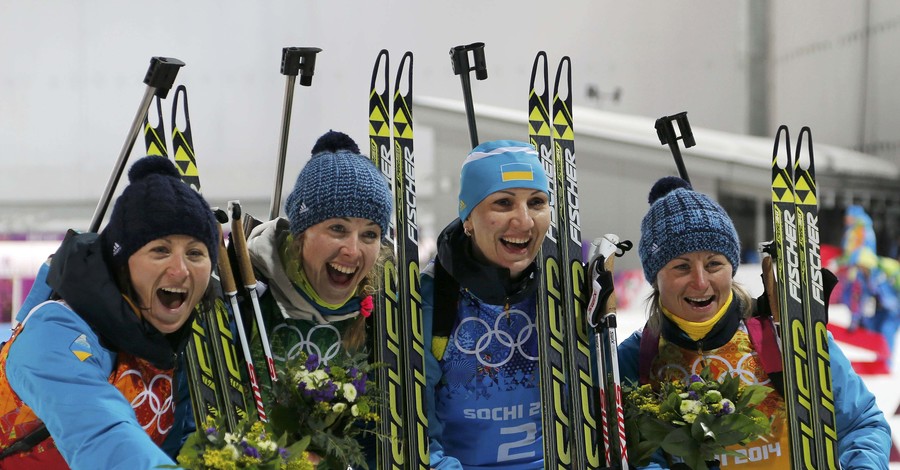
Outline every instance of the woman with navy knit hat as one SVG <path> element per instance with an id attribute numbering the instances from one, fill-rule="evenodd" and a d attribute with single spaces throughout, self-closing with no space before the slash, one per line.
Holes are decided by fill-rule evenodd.
<path id="1" fill-rule="evenodd" d="M 276 364 L 304 354 L 317 356 L 324 363 L 362 351 L 367 347 L 366 320 L 373 310 L 372 295 L 379 284 L 375 267 L 393 252 L 383 244 L 392 211 L 392 196 L 385 178 L 369 159 L 362 155 L 356 143 L 343 132 L 330 131 L 318 139 L 312 150 L 312 156 L 299 174 L 294 187 L 285 202 L 286 218 L 278 218 L 255 227 L 248 236 L 248 251 L 259 281 L 268 288 L 259 299 L 271 348 Z M 262 361 L 256 370 L 267 370 Z"/>
<path id="2" fill-rule="evenodd" d="M 421 286 L 423 304 L 427 402 L 431 465 L 435 469 L 543 469 L 543 463 L 536 312 L 538 282 L 536 258 L 550 223 L 548 178 L 533 146 L 517 141 L 492 141 L 481 144 L 470 152 L 461 169 L 458 218 L 448 225 L 438 237 L 436 258 L 422 271 Z"/>
<path id="3" fill-rule="evenodd" d="M 100 234 L 86 233 L 68 236 L 50 261 L 46 282 L 36 282 L 24 305 L 10 340 L 0 350 L 0 450 L 17 444 L 25 449 L 0 458 L 0 469 L 38 468 L 45 469 L 150 468 L 175 464 L 160 446 L 177 451 L 181 447 L 184 421 L 192 418 L 185 384 L 176 384 L 176 357 L 185 347 L 195 306 L 206 299 L 212 267 L 216 262 L 218 230 L 212 211 L 201 196 L 180 180 L 178 170 L 165 157 L 143 157 L 129 170 L 130 183 L 116 201 L 109 222 Z M 48 300 L 51 289 L 56 300 Z"/>
<path id="4" fill-rule="evenodd" d="M 773 419 L 772 434 L 734 448 L 742 456 L 724 455 L 719 465 L 744 469 L 790 468 L 788 422 L 778 372 L 767 364 L 780 363 L 780 351 L 765 345 L 759 317 L 754 317 L 756 302 L 733 278 L 739 266 L 740 242 L 734 226 L 725 210 L 706 195 L 693 191 L 689 183 L 677 177 L 667 177 L 658 181 L 650 191 L 650 209 L 642 220 L 639 253 L 645 277 L 654 289 L 649 301 L 649 319 L 644 328 L 626 339 L 617 350 L 623 382 L 657 383 L 669 380 L 685 380 L 688 374 L 699 374 L 704 366 L 709 366 L 714 376 L 724 373 L 738 373 L 745 384 L 767 385 L 775 389 L 757 408 Z M 843 469 L 887 469 L 891 443 L 889 427 L 872 394 L 852 368 L 848 360 L 829 336 L 829 341 L 840 463 Z M 659 452 L 649 468 L 667 468 L 672 459 Z M 684 464 L 676 463 L 671 468 L 683 468 Z"/>

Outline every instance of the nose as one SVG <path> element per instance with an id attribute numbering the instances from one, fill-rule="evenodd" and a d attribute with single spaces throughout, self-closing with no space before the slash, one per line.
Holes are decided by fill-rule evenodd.
<path id="1" fill-rule="evenodd" d="M 358 253 L 359 249 L 359 242 L 358 237 L 354 236 L 346 237 L 346 238 L 341 246 L 341 253 L 350 256 L 354 256 Z"/>
<path id="2" fill-rule="evenodd" d="M 692 286 L 698 290 L 705 290 L 709 286 L 709 282 L 708 275 L 702 265 L 700 266 L 696 266 L 692 271 L 691 276 L 691 280 Z"/>
<path id="3" fill-rule="evenodd" d="M 187 276 L 188 272 L 187 264 L 184 256 L 176 255 L 171 257 L 166 268 L 166 271 L 169 276 L 178 278 L 182 277 Z"/>
<path id="4" fill-rule="evenodd" d="M 529 229 L 534 225 L 534 220 L 527 204 L 523 202 L 524 203 L 517 204 L 512 215 L 512 222 L 516 224 L 518 228 Z"/>

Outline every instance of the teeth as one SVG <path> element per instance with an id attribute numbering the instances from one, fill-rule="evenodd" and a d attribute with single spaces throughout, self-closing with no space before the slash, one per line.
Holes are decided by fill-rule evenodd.
<path id="1" fill-rule="evenodd" d="M 711 296 L 703 298 L 695 298 L 687 297 L 686 296 L 687 300 L 694 302 L 698 302 L 698 303 L 707 301 L 711 299 L 713 297 Z"/>
<path id="2" fill-rule="evenodd" d="M 356 272 L 356 268 L 354 267 L 348 267 L 333 263 L 330 263 L 329 266 L 335 270 L 341 273 L 346 274 L 352 274 Z"/>
<path id="3" fill-rule="evenodd" d="M 177 293 L 182 294 L 187 293 L 187 289 L 183 288 L 169 287 L 162 287 L 161 290 L 172 293 Z"/>
<path id="4" fill-rule="evenodd" d="M 502 239 L 506 242 L 516 244 L 527 244 L 530 240 L 530 238 L 519 238 L 505 237 Z"/>

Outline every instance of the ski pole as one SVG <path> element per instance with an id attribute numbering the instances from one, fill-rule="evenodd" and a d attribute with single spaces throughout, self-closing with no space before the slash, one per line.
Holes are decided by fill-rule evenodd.
<path id="1" fill-rule="evenodd" d="M 484 54 L 484 43 L 480 42 L 476 42 L 468 45 L 462 45 L 451 48 L 450 53 L 454 74 L 460 75 L 464 98 L 466 112 L 471 143 L 473 148 L 478 146 L 479 143 L 476 126 L 469 73 L 474 69 L 477 80 L 485 80 L 487 77 L 487 72 Z M 472 61 L 475 65 L 471 65 L 469 58 L 470 50 L 472 54 Z"/>
<path id="2" fill-rule="evenodd" d="M 257 283 L 249 256 L 243 226 L 242 214 L 240 202 L 235 200 L 228 203 L 232 226 L 232 239 L 239 268 L 245 287 L 249 292 L 256 318 L 270 377 L 273 382 L 278 380 L 263 318 L 256 289 Z"/>
<path id="3" fill-rule="evenodd" d="M 291 116 L 295 79 L 299 76 L 300 86 L 311 86 L 315 65 L 316 55 L 322 49 L 314 47 L 285 47 L 282 51 L 281 73 L 286 76 L 286 82 L 283 107 L 281 131 L 275 183 L 270 209 L 270 220 L 277 218 L 279 214 L 283 180 Z"/>
<path id="4" fill-rule="evenodd" d="M 243 356 L 246 363 L 254 400 L 260 420 L 264 422 L 268 421 L 265 411 L 247 337 L 237 298 L 237 289 L 224 240 L 221 224 L 218 228 L 219 237 L 218 264 L 221 283 L 225 296 L 229 299 L 235 319 L 238 334 L 243 352 Z M 216 209 L 215 214 L 219 223 L 224 224 L 228 222 L 228 216 L 226 212 L 220 209 Z"/>
<path id="5" fill-rule="evenodd" d="M 159 57 L 152 57 L 150 65 L 143 81 L 147 86 L 137 112 L 134 117 L 125 142 L 121 149 L 115 166 L 93 215 L 89 228 L 89 232 L 98 232 L 114 191 L 123 171 L 129 155 L 140 132 L 143 124 L 143 119 L 148 111 L 153 96 L 160 98 L 165 98 L 175 79 L 179 68 L 185 65 L 182 61 L 173 58 Z"/>
<path id="6" fill-rule="evenodd" d="M 679 139 L 683 141 L 685 148 L 693 147 L 696 143 L 687 118 L 687 112 L 683 112 L 669 116 L 664 116 L 656 120 L 655 126 L 661 145 L 669 145 L 671 151 L 673 155 L 680 177 L 689 183 L 690 181 L 678 144 Z M 677 123 L 681 135 L 676 137 L 673 121 Z"/>
<path id="7" fill-rule="evenodd" d="M 590 252 L 590 283 L 591 297 L 587 308 L 589 324 L 594 327 L 601 402 L 601 413 L 602 431 L 605 448 L 606 465 L 612 469 L 615 463 L 612 454 L 608 413 L 610 405 L 607 401 L 611 392 L 614 407 L 616 430 L 615 435 L 618 441 L 618 469 L 628 470 L 627 447 L 617 354 L 616 315 L 616 301 L 613 278 L 614 259 L 632 248 L 633 244 L 629 240 L 619 242 L 619 236 L 612 234 L 607 234 L 592 242 Z M 612 380 L 612 390 L 608 390 L 608 375 Z"/>

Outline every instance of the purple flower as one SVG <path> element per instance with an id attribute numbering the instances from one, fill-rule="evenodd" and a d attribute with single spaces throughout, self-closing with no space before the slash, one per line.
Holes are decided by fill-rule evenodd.
<path id="1" fill-rule="evenodd" d="M 351 367 L 348 372 L 348 376 L 351 378 L 355 379 L 357 376 L 359 372 L 359 369 L 355 367 Z"/>
<path id="2" fill-rule="evenodd" d="M 250 456 L 250 457 L 259 459 L 260 455 L 257 449 L 245 441 L 243 441 L 239 444 L 243 447 L 244 455 Z"/>
<path id="3" fill-rule="evenodd" d="M 692 374 L 689 380 L 690 382 L 691 383 L 702 382 L 703 380 L 700 376 Z"/>
<path id="4" fill-rule="evenodd" d="M 210 427 L 205 430 L 205 431 L 207 435 L 212 435 L 217 433 L 217 429 L 214 427 Z"/>
<path id="5" fill-rule="evenodd" d="M 308 371 L 312 371 L 316 370 L 319 366 L 319 357 L 315 354 L 310 354 L 305 364 Z"/>
<path id="6" fill-rule="evenodd" d="M 351 382 L 357 390 L 358 395 L 364 395 L 366 391 L 366 384 L 367 382 L 365 377 L 359 377 Z"/>
<path id="7" fill-rule="evenodd" d="M 282 448 L 278 448 L 278 452 L 281 457 L 283 460 L 287 460 L 290 456 L 290 454 L 286 449 Z"/>
<path id="8" fill-rule="evenodd" d="M 699 396 L 698 393 L 692 390 L 688 392 L 688 398 L 692 400 L 699 400 Z"/>

